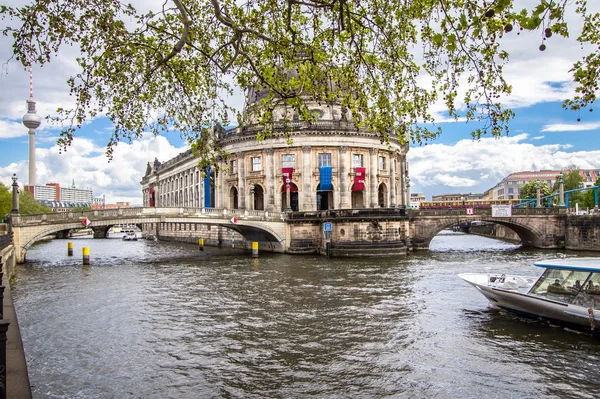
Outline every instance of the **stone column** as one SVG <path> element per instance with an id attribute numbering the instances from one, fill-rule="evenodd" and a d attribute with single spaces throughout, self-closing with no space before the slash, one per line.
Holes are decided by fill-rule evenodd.
<path id="1" fill-rule="evenodd" d="M 389 175 L 390 189 L 389 187 L 390 198 L 389 207 L 397 207 L 396 194 L 396 158 L 393 152 L 390 152 L 389 158 L 390 160 L 390 166 Z"/>
<path id="2" fill-rule="evenodd" d="M 267 148 L 265 151 L 266 155 L 265 164 L 266 188 L 265 197 L 265 210 L 271 212 L 275 210 L 275 187 L 277 186 L 275 183 L 275 169 L 274 158 L 273 156 L 274 152 L 273 148 Z"/>
<path id="3" fill-rule="evenodd" d="M 222 177 L 222 173 L 216 171 L 216 169 L 214 165 L 211 167 L 211 171 L 214 171 L 215 176 L 214 179 L 214 190 L 213 207 L 216 208 L 223 208 L 223 205 L 221 199 L 221 194 L 220 190 L 222 189 L 221 181 Z"/>
<path id="4" fill-rule="evenodd" d="M 378 150 L 373 147 L 370 151 L 370 166 L 369 170 L 370 176 L 369 180 L 370 184 L 369 183 L 370 191 L 369 195 L 370 201 L 370 207 L 374 208 L 378 207 L 378 199 L 377 180 L 378 164 L 377 160 Z"/>
<path id="5" fill-rule="evenodd" d="M 348 177 L 349 169 L 351 166 L 351 160 L 347 157 L 349 157 L 348 147 L 344 146 L 339 147 L 338 160 L 338 174 L 340 201 L 338 208 L 346 209 L 351 207 L 350 200 L 350 194 L 348 184 Z"/>
<path id="6" fill-rule="evenodd" d="M 299 211 L 309 211 L 316 210 L 316 206 L 313 206 L 313 201 L 315 195 L 313 195 L 311 185 L 312 187 L 312 150 L 311 146 L 302 146 L 302 200 L 299 205 Z"/>
<path id="7" fill-rule="evenodd" d="M 246 171 L 246 161 L 244 152 L 240 152 L 237 154 L 238 172 L 238 204 L 240 209 L 249 209 L 249 207 L 246 203 L 245 187 Z"/>
<path id="8" fill-rule="evenodd" d="M 398 192 L 399 200 L 399 205 L 406 206 L 405 198 L 406 180 L 406 172 L 405 165 L 404 156 L 401 155 L 396 157 L 398 164 L 398 169 L 400 174 L 399 187 L 399 194 Z"/>

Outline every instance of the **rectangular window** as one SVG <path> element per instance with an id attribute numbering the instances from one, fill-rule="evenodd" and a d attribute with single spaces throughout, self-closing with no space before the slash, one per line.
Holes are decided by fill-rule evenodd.
<path id="1" fill-rule="evenodd" d="M 386 157 L 383 156 L 379 156 L 379 170 L 386 170 Z"/>
<path id="2" fill-rule="evenodd" d="M 261 157 L 252 157 L 252 171 L 260 171 L 262 170 L 261 165 Z"/>
<path id="3" fill-rule="evenodd" d="M 363 155 L 361 154 L 353 154 L 353 160 L 352 167 L 362 167 L 363 165 Z"/>
<path id="4" fill-rule="evenodd" d="M 512 188 L 508 188 L 508 194 L 513 194 L 513 188 L 511 187 Z"/>
<path id="5" fill-rule="evenodd" d="M 285 154 L 283 155 L 282 156 L 282 168 L 295 168 L 295 154 Z"/>
<path id="6" fill-rule="evenodd" d="M 319 153 L 318 156 L 318 165 L 319 167 L 326 166 L 332 166 L 331 163 L 331 153 Z"/>
<path id="7" fill-rule="evenodd" d="M 230 173 L 232 174 L 236 174 L 237 172 L 237 161 L 235 160 L 231 160 L 230 163 Z"/>

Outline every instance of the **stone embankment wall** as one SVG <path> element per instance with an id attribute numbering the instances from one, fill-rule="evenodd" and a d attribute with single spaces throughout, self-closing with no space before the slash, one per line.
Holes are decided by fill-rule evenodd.
<path id="1" fill-rule="evenodd" d="M 231 245 L 232 239 L 232 230 L 223 227 L 190 223 L 152 223 L 143 225 L 143 234 L 150 234 L 154 235 L 161 240 L 168 241 L 186 242 L 196 244 L 200 238 L 204 238 L 204 245 L 217 247 L 225 245 Z M 246 247 L 246 241 L 239 233 L 234 232 L 233 237 L 236 247 Z"/>
<path id="2" fill-rule="evenodd" d="M 492 238 L 504 240 L 517 243 L 520 242 L 519 236 L 512 230 L 504 226 L 495 224 L 484 224 L 480 225 L 471 225 L 468 229 L 468 233 Z"/>
<path id="3" fill-rule="evenodd" d="M 565 245 L 566 249 L 581 250 L 600 251 L 600 215 L 572 216 L 568 217 L 566 222 Z"/>

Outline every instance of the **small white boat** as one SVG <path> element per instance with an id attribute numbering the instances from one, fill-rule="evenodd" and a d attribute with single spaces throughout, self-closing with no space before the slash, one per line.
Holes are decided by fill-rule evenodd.
<path id="1" fill-rule="evenodd" d="M 475 287 L 489 300 L 492 305 L 522 316 L 539 319 L 543 319 L 581 329 L 596 331 L 600 329 L 600 258 L 566 258 L 536 262 L 534 265 L 545 269 L 539 278 L 507 275 L 466 273 L 458 276 Z"/>
<path id="2" fill-rule="evenodd" d="M 125 225 L 115 225 L 108 229 L 106 234 L 106 238 L 119 239 L 125 239 L 125 237 L 134 235 L 138 239 L 142 237 L 142 231 L 134 225 L 133 226 Z"/>
<path id="3" fill-rule="evenodd" d="M 129 232 L 129 233 L 123 236 L 122 240 L 125 241 L 137 241 L 138 239 L 137 235 L 133 232 Z"/>

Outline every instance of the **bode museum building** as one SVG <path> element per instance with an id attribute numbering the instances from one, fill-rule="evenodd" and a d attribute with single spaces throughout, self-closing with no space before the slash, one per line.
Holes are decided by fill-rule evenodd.
<path id="1" fill-rule="evenodd" d="M 165 162 L 149 162 L 142 181 L 143 203 L 145 207 L 215 208 L 221 209 L 275 212 L 310 212 L 336 209 L 403 208 L 410 200 L 407 158 L 408 144 L 401 144 L 395 137 L 391 137 L 389 145 L 381 142 L 379 135 L 355 124 L 355 116 L 339 103 L 307 103 L 310 112 L 316 117 L 314 121 L 303 121 L 291 110 L 282 105 L 273 110 L 272 135 L 259 142 L 255 136 L 262 128 L 252 116 L 253 104 L 265 96 L 265 91 L 257 92 L 250 90 L 244 111 L 249 123 L 227 130 L 217 125 L 212 131 L 220 147 L 230 155 L 227 160 L 221 158 L 218 172 L 213 168 L 204 174 L 198 165 L 198 159 L 189 150 Z M 148 226 L 161 238 L 181 236 L 180 229 L 206 229 L 201 227 L 181 226 L 162 226 Z M 204 236 L 215 234 L 203 231 Z"/>

